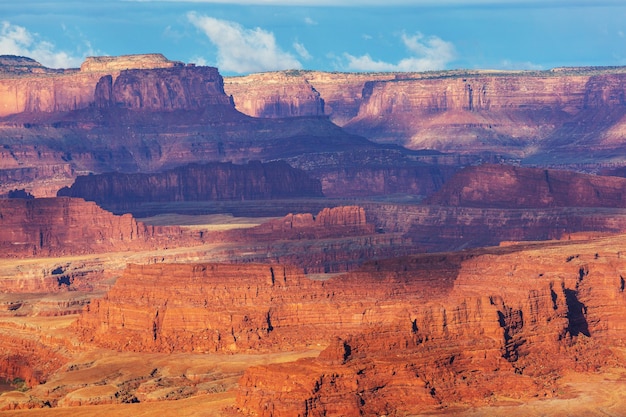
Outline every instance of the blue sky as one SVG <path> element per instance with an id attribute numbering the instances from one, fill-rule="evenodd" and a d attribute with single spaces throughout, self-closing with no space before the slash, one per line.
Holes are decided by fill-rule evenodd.
<path id="1" fill-rule="evenodd" d="M 472 69 L 547 69 L 560 66 L 626 65 L 626 0 L 385 0 L 291 0 L 194 0 L 109 0 L 103 1 L 53 0 L 0 0 L 0 54 L 13 54 L 29 56 L 50 67 L 77 67 L 88 55 L 115 55 L 160 52 L 170 59 L 218 67 L 224 76 L 285 69 L 309 69 L 329 71 L 418 71 L 465 68 Z"/>

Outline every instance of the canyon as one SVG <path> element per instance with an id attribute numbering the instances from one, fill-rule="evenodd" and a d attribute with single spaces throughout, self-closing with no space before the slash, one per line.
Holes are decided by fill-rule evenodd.
<path id="1" fill-rule="evenodd" d="M 225 78 L 225 89 L 233 98 L 237 109 L 249 115 L 260 117 L 277 117 L 279 113 L 271 113 L 272 108 L 297 107 L 307 93 L 316 92 L 302 108 L 300 114 L 310 108 L 313 101 L 324 100 L 324 112 L 334 122 L 351 132 L 381 143 L 395 143 L 411 149 L 430 149 L 453 153 L 494 153 L 532 165 L 579 167 L 583 164 L 621 164 L 624 112 L 625 75 L 623 67 L 584 67 L 580 68 L 557 68 L 545 71 L 444 71 L 425 73 L 354 74 L 330 74 L 313 71 L 289 71 Z M 593 160 L 584 156 L 583 148 L 596 150 Z M 267 89 L 247 87 L 254 83 L 270 85 Z M 271 84 L 271 79 L 282 79 L 280 87 Z"/>
<path id="2" fill-rule="evenodd" d="M 0 56 L 0 383 L 0 411 L 8 415 L 130 415 L 301 416 L 420 415 L 491 416 L 625 414 L 626 403 L 619 394 L 626 388 L 624 323 L 626 266 L 621 249 L 626 235 L 623 166 L 625 68 L 558 68 L 546 71 L 457 70 L 422 73 L 351 74 L 296 70 L 222 78 L 218 69 L 173 61 L 159 54 L 87 58 L 79 69 L 50 69 L 26 57 Z"/>

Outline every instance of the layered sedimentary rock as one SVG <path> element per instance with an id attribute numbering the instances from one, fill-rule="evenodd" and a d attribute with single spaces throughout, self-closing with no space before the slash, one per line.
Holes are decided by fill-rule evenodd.
<path id="1" fill-rule="evenodd" d="M 334 122 L 341 126 L 356 116 L 363 98 L 362 92 L 366 82 L 376 80 L 388 80 L 397 78 L 395 74 L 367 74 L 327 73 L 315 71 L 282 71 L 225 78 L 225 91 L 233 97 L 237 109 L 246 114 L 256 117 L 282 117 L 289 116 L 283 110 L 288 107 L 294 115 L 317 114 L 323 113 L 329 115 Z M 286 88 L 270 88 L 275 84 L 285 84 Z M 319 102 L 324 104 L 320 109 Z"/>
<path id="2" fill-rule="evenodd" d="M 105 74 L 112 74 L 108 77 L 116 78 L 122 70 L 135 69 L 144 69 L 169 68 L 183 65 L 169 60 L 160 54 L 147 54 L 130 56 L 110 57 L 91 57 L 86 59 L 79 70 L 74 69 L 64 70 L 51 70 L 27 58 L 6 56 L 0 63 L 0 117 L 23 112 L 31 113 L 36 112 L 61 112 L 86 108 L 95 104 L 98 98 L 96 94 L 96 86 Z"/>
<path id="3" fill-rule="evenodd" d="M 484 254 L 477 253 L 456 259 L 456 272 L 451 271 L 452 288 L 446 291 L 446 299 L 433 299 L 406 307 L 389 321 L 377 328 L 364 330 L 358 334 L 337 339 L 316 359 L 302 359 L 296 362 L 249 368 L 241 380 L 238 401 L 239 409 L 247 415 L 268 416 L 298 415 L 307 416 L 411 415 L 430 412 L 457 405 L 484 405 L 498 398 L 522 399 L 531 396 L 549 397 L 558 396 L 559 378 L 566 369 L 581 372 L 595 371 L 603 366 L 614 366 L 618 361 L 609 348 L 623 345 L 621 322 L 615 314 L 626 306 L 621 272 L 624 263 L 618 248 L 623 237 L 596 245 L 566 245 L 534 250 L 506 249 Z M 413 261 L 427 265 L 433 262 L 449 262 L 453 259 L 438 256 Z M 398 262 L 396 269 L 406 265 L 406 260 Z M 386 266 L 378 263 L 380 274 Z"/>
<path id="4" fill-rule="evenodd" d="M 323 197 L 320 181 L 309 178 L 303 171 L 296 169 L 281 161 L 265 163 L 255 161 L 242 166 L 230 163 L 193 164 L 154 174 L 133 174 L 111 173 L 78 177 L 71 187 L 59 190 L 58 195 L 63 196 L 79 197 L 109 207 L 125 207 L 133 204 L 150 202 L 270 199 L 301 197 Z"/>
<path id="5" fill-rule="evenodd" d="M 538 72 L 448 71 L 433 73 L 361 74 L 330 74 L 303 71 L 295 73 L 273 73 L 275 78 L 299 78 L 312 86 L 326 103 L 325 111 L 333 121 L 349 130 L 378 142 L 397 143 L 416 150 L 424 148 L 467 153 L 480 152 L 494 152 L 519 158 L 528 158 L 536 164 L 591 163 L 581 152 L 581 146 L 595 146 L 599 151 L 620 148 L 625 116 L 623 102 L 626 75 L 623 67 L 613 68 L 563 68 Z M 225 84 L 227 91 L 233 95 L 235 103 L 268 101 L 272 99 L 260 89 L 249 91 L 238 86 L 245 83 L 241 78 L 226 78 Z M 608 151 L 596 155 L 602 163 L 611 162 L 612 156 Z M 261 117 L 254 107 L 249 110 L 242 107 L 242 111 Z M 272 80 L 271 74 L 264 74 L 261 80 Z M 543 150 L 550 150 L 553 154 L 545 154 Z"/>
<path id="6" fill-rule="evenodd" d="M 183 233 L 178 227 L 157 227 L 147 226 L 137 221 L 130 215 L 115 215 L 100 208 L 94 203 L 75 198 L 46 198 L 42 199 L 0 199 L 0 249 L 3 257 L 53 256 L 146 248 L 154 248 L 182 238 Z M 60 273 L 58 279 L 69 279 Z"/>
<path id="7" fill-rule="evenodd" d="M 83 173 L 122 172 L 156 172 L 195 162 L 215 161 L 245 163 L 251 160 L 269 161 L 297 156 L 324 154 L 329 161 L 328 152 L 366 152 L 380 148 L 363 138 L 348 134 L 328 120 L 324 115 L 270 120 L 250 118 L 237 111 L 223 88 L 223 81 L 216 68 L 192 66 L 169 61 L 160 55 L 89 58 L 79 70 L 20 72 L 12 66 L 0 80 L 0 101 L 7 108 L 0 111 L 0 145 L 0 172 L 8 180 L 0 185 L 0 193 L 17 188 L 23 188 L 37 196 L 50 196 L 51 188 L 65 186 L 72 178 L 53 176 L 41 167 L 68 164 L 73 176 Z M 24 171 L 38 176 L 29 185 L 24 182 Z"/>
<path id="8" fill-rule="evenodd" d="M 460 166 L 476 162 L 477 158 L 446 154 L 431 151 L 409 152 L 404 150 L 379 148 L 375 149 L 326 152 L 315 155 L 310 154 L 292 157 L 286 160 L 292 165 L 307 171 L 312 177 L 321 179 L 324 195 L 331 197 L 360 197 L 399 194 L 405 194 L 424 197 L 433 193 L 458 170 Z"/>
<path id="9" fill-rule="evenodd" d="M 122 71 L 114 80 L 112 75 L 103 76 L 98 82 L 95 88 L 95 105 L 102 108 L 111 107 L 119 107 L 131 109 L 156 111 L 187 110 L 203 110 L 212 106 L 232 106 L 230 99 L 224 94 L 222 78 L 215 67 L 174 67 L 167 69 L 138 69 Z"/>
<path id="10" fill-rule="evenodd" d="M 365 210 L 357 206 L 340 206 L 321 210 L 316 216 L 309 213 L 289 214 L 281 219 L 273 220 L 250 229 L 237 229 L 205 236 L 209 239 L 217 239 L 229 242 L 241 242 L 241 254 L 233 254 L 231 260 L 239 262 L 258 262 L 287 264 L 297 266 L 307 273 L 336 273 L 354 270 L 367 260 L 380 259 L 413 253 L 416 249 L 411 240 L 397 233 L 382 234 L 376 232 L 374 224 L 367 221 Z"/>
<path id="11" fill-rule="evenodd" d="M 275 118 L 276 117 L 311 116 L 324 115 L 324 101 L 306 79 L 298 76 L 291 76 L 291 74 L 299 74 L 299 70 L 290 72 L 254 74 L 244 77 L 234 77 L 229 79 L 227 94 L 236 95 L 241 99 L 236 103 L 236 109 L 250 116 Z"/>
<path id="12" fill-rule="evenodd" d="M 441 281 L 433 288 L 427 277 L 434 270 L 447 270 L 450 265 L 446 264 L 417 269 L 417 265 L 407 266 L 405 271 L 376 272 L 371 270 L 345 280 L 314 281 L 304 276 L 301 270 L 283 265 L 180 264 L 130 265 L 105 298 L 94 302 L 80 319 L 77 328 L 83 337 L 102 345 L 126 350 L 169 351 L 271 351 L 301 348 L 319 343 L 327 343 L 330 338 L 347 331 L 355 331 L 362 326 L 378 325 L 390 319 L 394 312 L 406 307 L 405 297 L 422 299 L 429 294 L 445 292 L 450 288 L 450 281 Z M 307 326 L 311 331 L 302 332 L 302 325 Z M 385 285 L 374 285 L 382 279 Z M 417 275 L 418 279 L 411 279 L 411 274 Z"/>
<path id="13" fill-rule="evenodd" d="M 626 207 L 626 179 L 622 178 L 582 174 L 570 171 L 537 169 L 500 165 L 480 165 L 466 168 L 460 171 L 452 178 L 436 193 L 427 199 L 427 203 L 434 205 L 491 208 L 536 208 L 559 207 L 607 207 L 622 208 Z"/>
<path id="14" fill-rule="evenodd" d="M 45 382 L 49 375 L 63 365 L 68 359 L 69 355 L 60 348 L 65 347 L 65 342 L 57 338 L 41 337 L 27 330 L 21 329 L 16 325 L 11 326 L 10 323 L 1 323 L 0 328 L 0 362 L 0 377 L 13 379 L 17 378 L 23 380 L 27 386 L 33 386 Z M 43 402 L 31 405 L 31 407 L 44 407 Z"/>
<path id="15" fill-rule="evenodd" d="M 590 234 L 605 233 L 626 233 L 626 209 L 590 208 L 575 208 L 515 209 L 430 206 L 428 205 L 384 204 L 364 204 L 371 222 L 386 233 L 401 233 L 416 244 L 416 250 L 436 252 L 497 245 L 504 241 L 536 241 L 558 239 L 571 239 L 573 235 L 583 232 Z"/>
<path id="16" fill-rule="evenodd" d="M 486 404 L 496 398 L 525 398 L 538 395 L 548 397 L 559 395 L 559 378 L 565 368 L 585 373 L 618 363 L 609 348 L 623 346 L 623 326 L 620 319 L 626 305 L 622 275 L 626 265 L 620 251 L 623 236 L 589 243 L 562 243 L 535 247 L 514 246 L 453 254 L 422 255 L 372 262 L 351 273 L 323 281 L 309 280 L 299 270 L 281 265 L 174 264 L 130 265 L 105 298 L 92 303 L 75 326 L 80 337 L 111 348 L 134 351 L 182 351 L 215 352 L 275 351 L 319 344 L 329 347 L 316 359 L 304 359 L 293 363 L 250 368 L 239 383 L 238 408 L 250 415 L 312 415 L 414 414 L 460 404 Z"/>

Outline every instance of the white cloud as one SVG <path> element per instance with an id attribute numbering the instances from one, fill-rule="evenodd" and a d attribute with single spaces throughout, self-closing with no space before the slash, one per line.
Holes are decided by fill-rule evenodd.
<path id="1" fill-rule="evenodd" d="M 304 22 L 308 25 L 313 26 L 318 24 L 319 23 L 309 17 L 305 17 Z"/>
<path id="2" fill-rule="evenodd" d="M 293 46 L 296 51 L 303 59 L 308 60 L 312 58 L 311 54 L 307 50 L 304 45 L 298 42 L 294 42 Z"/>
<path id="3" fill-rule="evenodd" d="M 64 51 L 57 51 L 54 44 L 44 40 L 40 40 L 38 35 L 30 32 L 26 28 L 16 25 L 14 25 L 7 21 L 0 22 L 0 54 L 24 56 L 34 59 L 46 67 L 55 68 L 65 68 L 78 67 L 87 55 L 94 55 L 89 44 L 87 44 L 88 51 L 80 56 L 73 55 Z"/>
<path id="4" fill-rule="evenodd" d="M 435 36 L 426 37 L 419 32 L 412 36 L 402 35 L 402 41 L 412 55 L 395 63 L 373 60 L 369 54 L 366 54 L 358 57 L 347 53 L 344 54 L 344 58 L 348 61 L 345 69 L 351 71 L 410 72 L 415 72 L 444 69 L 446 65 L 455 59 L 456 54 L 455 49 L 453 44 Z"/>
<path id="5" fill-rule="evenodd" d="M 200 15 L 190 11 L 187 16 L 190 22 L 205 34 L 217 48 L 217 65 L 220 70 L 228 72 L 244 73 L 291 69 L 299 69 L 303 66 L 294 56 L 281 50 L 277 44 L 273 33 L 260 28 L 246 29 L 238 23 Z"/>

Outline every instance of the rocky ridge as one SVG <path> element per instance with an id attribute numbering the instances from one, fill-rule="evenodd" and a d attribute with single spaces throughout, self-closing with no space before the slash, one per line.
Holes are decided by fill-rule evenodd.
<path id="1" fill-rule="evenodd" d="M 116 211 L 137 204 L 149 202 L 232 200 L 270 199 L 304 197 L 323 197 L 322 190 L 320 182 L 309 178 L 303 171 L 293 168 L 283 161 L 263 163 L 257 161 L 242 165 L 223 163 L 193 164 L 154 174 L 134 174 L 110 173 L 97 175 L 79 176 L 71 187 L 59 190 L 58 195 L 83 198 Z"/>
<path id="2" fill-rule="evenodd" d="M 333 121 L 353 133 L 363 135 L 377 142 L 394 143 L 413 149 L 432 149 L 460 153 L 492 152 L 518 159 L 527 158 L 535 164 L 592 163 L 580 153 L 582 146 L 592 146 L 602 152 L 595 156 L 602 165 L 614 162 L 608 149 L 620 149 L 624 118 L 624 67 L 590 68 L 563 68 L 546 71 L 503 72 L 499 71 L 446 71 L 430 73 L 366 74 L 328 74 L 310 71 L 288 72 L 248 76 L 250 80 L 270 83 L 272 79 L 288 77 L 300 79 L 303 93 L 315 89 L 326 103 L 325 111 Z M 269 102 L 274 95 L 265 95 L 260 88 L 249 92 L 240 86 L 246 84 L 245 77 L 225 79 L 225 87 L 236 103 Z M 252 115 L 261 116 L 255 109 L 242 106 L 240 110 Z M 274 100 L 283 101 L 289 100 L 286 95 Z"/>
<path id="3" fill-rule="evenodd" d="M 427 199 L 426 203 L 434 205 L 490 208 L 521 208 L 578 207 L 605 207 L 622 208 L 626 207 L 625 193 L 626 183 L 625 178 L 592 175 L 560 170 L 551 170 L 500 165 L 483 165 L 468 167 L 460 171 L 445 184 L 434 194 Z"/>
<path id="4" fill-rule="evenodd" d="M 224 91 L 222 78 L 215 68 L 186 65 L 168 61 L 160 55 L 89 58 L 80 70 L 69 70 L 57 73 L 7 73 L 0 83 L 0 141 L 0 176 L 8 179 L 0 184 L 0 195 L 16 188 L 24 188 L 38 197 L 55 195 L 53 189 L 67 186 L 76 175 L 88 173 L 119 172 L 156 172 L 195 162 L 224 162 L 245 163 L 251 160 L 267 161 L 321 155 L 316 159 L 330 175 L 340 168 L 328 156 L 328 152 L 355 153 L 355 158 L 366 162 L 368 152 L 376 152 L 382 148 L 360 137 L 346 133 L 323 116 L 313 116 L 267 120 L 247 117 L 235 109 L 231 99 Z M 70 165 L 60 174 L 51 174 L 47 167 Z M 311 164 L 305 162 L 299 166 L 313 173 Z M 408 158 L 403 163 L 422 164 Z M 35 181 L 27 181 L 26 176 L 36 176 Z"/>
<path id="5" fill-rule="evenodd" d="M 276 416 L 299 414 L 305 416 L 329 415 L 337 416 L 422 414 L 460 405 L 484 406 L 497 398 L 525 399 L 529 396 L 553 397 L 558 395 L 559 380 L 565 369 L 574 369 L 578 372 L 593 372 L 604 366 L 613 366 L 619 361 L 610 348 L 623 346 L 620 323 L 614 312 L 623 310 L 624 303 L 621 256 L 615 248 L 621 237 L 596 246 L 589 244 L 506 250 L 469 254 L 455 263 L 458 269 L 450 271 L 451 287 L 444 300 L 433 297 L 389 315 L 387 321 L 379 327 L 336 339 L 317 359 L 302 359 L 294 363 L 249 368 L 241 380 L 238 401 L 239 408 L 245 415 Z M 422 264 L 450 262 L 453 258 L 438 255 L 411 260 Z M 378 263 L 377 269 L 381 274 L 386 265 Z M 398 269 L 408 262 L 396 260 Z"/>
<path id="6" fill-rule="evenodd" d="M 2 251 L 2 258 L 16 258 L 66 255 L 114 251 L 123 251 L 156 248 L 176 241 L 180 244 L 186 240 L 192 240 L 190 236 L 184 236 L 179 227 L 161 227 L 147 226 L 137 221 L 130 215 L 115 215 L 100 208 L 94 203 L 75 198 L 45 198 L 43 199 L 0 199 L 0 247 Z M 60 271 L 57 277 L 61 286 L 64 280 L 70 280 Z"/>
<path id="7" fill-rule="evenodd" d="M 174 264 L 130 265 L 105 298 L 92 303 L 75 326 L 80 338 L 114 349 L 157 352 L 266 352 L 320 345 L 328 346 L 317 359 L 303 359 L 293 363 L 249 368 L 241 380 L 237 407 L 247 415 L 308 415 L 415 414 L 455 405 L 484 405 L 496 397 L 524 399 L 538 394 L 547 398 L 558 395 L 560 377 L 565 368 L 585 373 L 619 363 L 612 348 L 624 347 L 620 317 L 624 307 L 622 240 L 622 236 L 589 242 L 515 246 L 446 254 L 410 256 L 369 263 L 355 271 L 323 281 L 309 280 L 300 270 L 281 265 Z"/>

